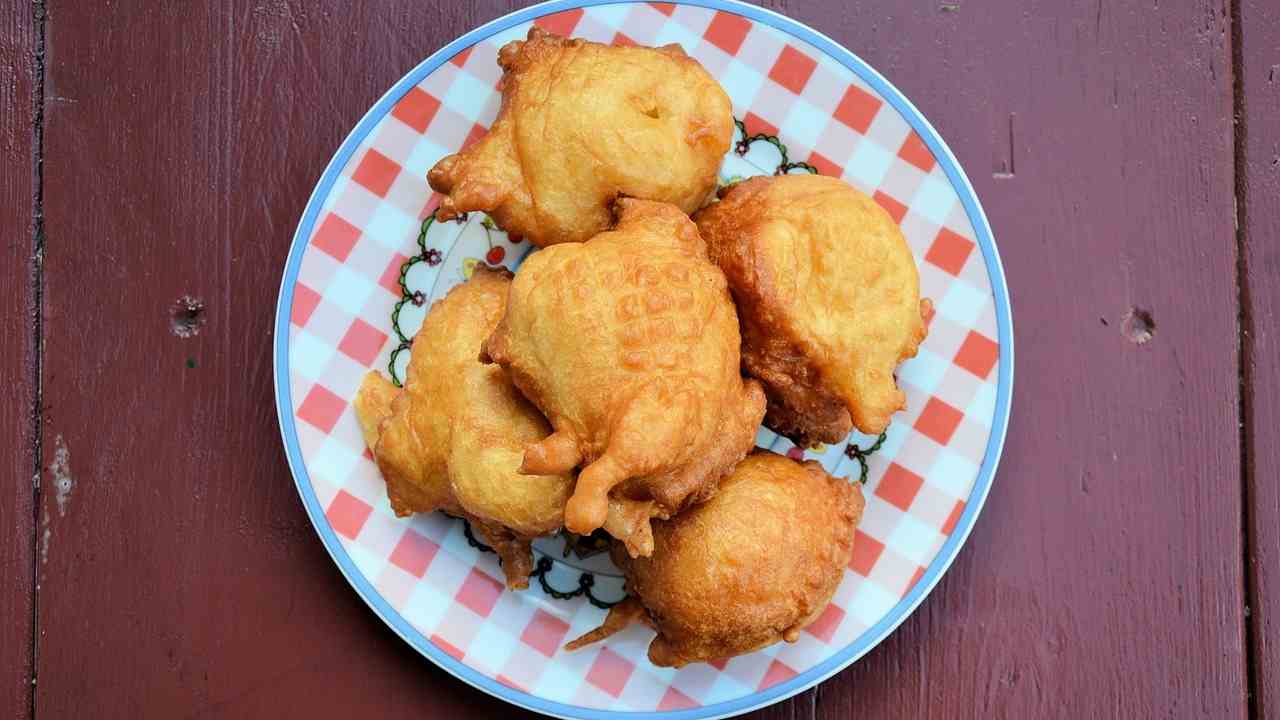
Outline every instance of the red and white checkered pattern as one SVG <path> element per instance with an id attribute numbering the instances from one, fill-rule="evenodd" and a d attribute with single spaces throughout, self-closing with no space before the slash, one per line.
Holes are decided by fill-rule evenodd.
<path id="1" fill-rule="evenodd" d="M 793 644 L 781 644 L 747 656 L 675 670 L 655 668 L 644 657 L 651 632 L 635 626 L 604 644 L 570 654 L 562 651 L 563 642 L 597 625 L 604 613 L 581 600 L 556 601 L 538 591 L 506 593 L 495 558 L 470 548 L 456 522 L 435 514 L 398 520 L 389 507 L 383 484 L 365 448 L 349 401 L 369 368 L 385 369 L 395 342 L 388 317 L 399 295 L 398 268 L 413 253 L 420 221 L 437 205 L 424 177 L 435 161 L 478 137 L 498 111 L 496 51 L 503 43 L 525 36 L 528 25 L 508 29 L 458 54 L 403 96 L 358 148 L 324 202 L 298 275 L 291 315 L 289 376 L 302 454 L 319 502 L 358 568 L 408 622 L 445 652 L 499 682 L 546 699 L 585 707 L 621 710 L 669 710 L 734 700 L 792 677 L 827 659 L 885 616 L 919 578 L 957 524 L 982 462 L 995 409 L 998 348 L 992 289 L 972 227 L 945 173 L 902 116 L 851 71 L 804 42 L 736 15 L 697 7 L 657 3 L 604 5 L 564 12 L 535 21 L 550 30 L 605 42 L 657 45 L 678 42 L 722 82 L 749 132 L 777 133 L 795 160 L 843 178 L 873 196 L 898 220 L 919 262 L 922 291 L 936 306 L 928 340 L 899 374 L 909 405 L 894 421 L 883 449 L 871 457 L 866 512 L 845 578 L 830 608 Z M 444 262 L 416 264 L 407 281 L 434 301 L 468 274 L 469 267 L 499 245 L 512 265 L 529 249 L 481 226 L 475 216 L 464 225 L 438 223 L 429 240 Z M 722 177 L 768 173 L 779 163 L 775 148 L 756 142 L 746 157 L 728 154 Z M 857 476 L 858 465 L 834 446 L 809 454 L 837 474 Z M 416 331 L 425 309 L 406 304 L 401 321 L 406 335 Z M 785 453 L 793 446 L 761 428 L 759 443 Z M 576 571 L 559 568 L 559 585 L 573 587 Z M 865 448 L 874 438 L 853 438 Z"/>

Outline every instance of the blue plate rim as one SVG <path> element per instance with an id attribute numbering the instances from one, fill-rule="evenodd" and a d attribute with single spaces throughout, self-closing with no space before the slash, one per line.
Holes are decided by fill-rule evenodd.
<path id="1" fill-rule="evenodd" d="M 550 0 L 508 14 L 477 27 L 438 50 L 400 79 L 367 111 L 330 160 L 309 199 L 292 240 L 281 283 L 276 310 L 273 367 L 277 412 L 288 464 L 311 523 L 342 574 L 375 614 L 404 640 L 437 665 L 464 682 L 512 704 L 549 715 L 576 720 L 615 720 L 619 718 L 655 720 L 712 720 L 751 711 L 784 700 L 829 678 L 873 649 L 916 609 L 950 566 L 969 535 L 989 493 L 1004 446 L 1010 412 L 1014 365 L 1012 316 L 1004 271 L 989 223 L 972 186 L 949 147 L 914 105 L 887 79 L 852 52 L 816 30 L 773 11 L 735 0 L 678 0 L 673 3 L 731 12 L 764 24 L 808 42 L 858 75 L 899 111 L 932 152 L 958 194 L 974 230 L 990 279 L 996 308 L 999 352 L 996 406 L 986 451 L 975 485 L 954 530 L 917 583 L 886 616 L 851 643 L 821 663 L 775 686 L 734 700 L 689 709 L 661 712 L 599 710 L 549 701 L 502 684 L 482 674 L 442 651 L 392 608 L 355 565 L 325 517 L 302 459 L 293 416 L 288 369 L 288 342 L 293 292 L 302 258 L 320 209 L 341 171 L 367 135 L 406 92 L 459 51 L 508 28 L 556 12 L 599 5 L 643 2 L 639 0 Z"/>

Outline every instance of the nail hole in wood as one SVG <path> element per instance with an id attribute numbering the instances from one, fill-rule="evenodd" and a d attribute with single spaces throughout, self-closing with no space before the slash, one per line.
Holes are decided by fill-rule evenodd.
<path id="1" fill-rule="evenodd" d="M 1144 309 L 1134 307 L 1127 312 L 1122 323 L 1122 331 L 1125 337 L 1131 342 L 1138 345 L 1143 345 L 1150 341 L 1155 334 L 1156 326 L 1152 314 Z"/>
<path id="2" fill-rule="evenodd" d="M 189 338 L 198 334 L 206 321 L 204 303 L 199 299 L 184 295 L 174 302 L 170 310 L 170 328 L 173 335 L 182 338 Z"/>

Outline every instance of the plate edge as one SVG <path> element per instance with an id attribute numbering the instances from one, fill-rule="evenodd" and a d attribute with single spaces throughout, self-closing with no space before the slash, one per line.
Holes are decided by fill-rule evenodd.
<path id="1" fill-rule="evenodd" d="M 273 375 L 278 421 L 288 466 L 310 521 L 343 576 L 374 613 L 411 646 L 453 676 L 482 691 L 523 708 L 567 719 L 650 718 L 654 720 L 715 720 L 772 705 L 819 684 L 864 656 L 910 616 L 950 567 L 969 536 L 986 501 L 1003 451 L 1011 409 L 1014 353 L 1011 310 L 1007 281 L 988 219 L 974 189 L 951 150 L 921 112 L 879 72 L 850 50 L 813 28 L 771 10 L 736 0 L 679 0 L 675 3 L 733 12 L 799 38 L 822 51 L 873 86 L 901 114 L 935 155 L 946 159 L 941 163 L 949 181 L 968 192 L 959 196 L 982 249 L 996 307 L 1000 362 L 995 413 L 983 462 L 964 513 L 922 577 L 878 625 L 879 629 L 870 641 L 851 643 L 823 662 L 785 682 L 743 698 L 684 710 L 667 712 L 598 710 L 555 702 L 503 686 L 442 652 L 419 632 L 426 644 L 412 640 L 400 625 L 412 626 L 379 596 L 371 599 L 362 581 L 351 576 L 354 564 L 327 522 L 315 496 L 300 480 L 307 476 L 296 440 L 288 431 L 293 422 L 288 378 L 282 378 L 282 363 L 287 360 L 292 288 L 311 228 L 320 210 L 322 186 L 326 197 L 335 177 L 395 100 L 463 48 L 517 24 L 563 10 L 641 0 L 549 0 L 491 20 L 454 39 L 403 75 L 371 106 L 339 145 L 312 191 L 292 239 L 277 300 L 273 357 Z M 839 657 L 845 650 L 857 646 L 847 657 Z"/>

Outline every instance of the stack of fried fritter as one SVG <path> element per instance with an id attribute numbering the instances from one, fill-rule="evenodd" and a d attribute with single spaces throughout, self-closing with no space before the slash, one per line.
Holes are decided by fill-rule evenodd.
<path id="1" fill-rule="evenodd" d="M 629 598 L 614 608 L 601 628 L 570 644 L 570 648 L 597 641 L 638 619 L 657 631 L 648 653 L 654 664 L 675 666 L 750 652 L 780 640 L 792 640 L 827 607 L 848 563 L 863 505 L 860 486 L 830 476 L 819 466 L 752 449 L 760 422 L 801 445 L 839 441 L 853 429 L 880 433 L 905 402 L 893 372 L 924 340 L 929 303 L 920 299 L 915 262 L 896 223 L 876 203 L 840 180 L 813 176 L 753 177 L 711 195 L 734 129 L 729 100 L 718 84 L 679 48 L 612 47 L 534 31 L 501 49 L 503 105 L 487 136 L 432 168 L 429 183 L 442 194 L 441 216 L 479 209 L 541 247 L 515 273 L 482 269 L 432 307 L 414 346 L 403 391 L 370 372 L 354 404 L 397 515 L 440 510 L 466 518 L 500 554 L 509 588 L 526 587 L 532 566 L 530 539 L 563 529 L 582 535 L 602 528 L 615 539 L 613 558 L 626 574 Z"/>

